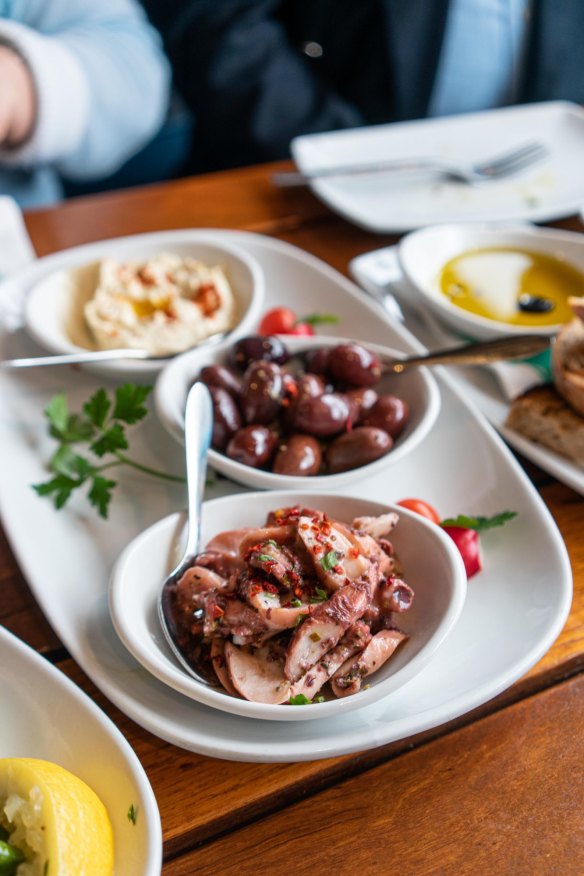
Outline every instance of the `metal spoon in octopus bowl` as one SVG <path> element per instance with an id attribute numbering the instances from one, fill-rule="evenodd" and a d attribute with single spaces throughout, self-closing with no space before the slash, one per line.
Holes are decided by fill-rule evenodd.
<path id="1" fill-rule="evenodd" d="M 173 612 L 173 601 L 177 583 L 191 566 L 200 550 L 201 532 L 202 506 L 207 464 L 207 454 L 211 443 L 213 428 L 213 407 L 210 393 L 203 383 L 197 382 L 190 389 L 187 398 L 185 416 L 185 436 L 188 514 L 186 543 L 183 555 L 179 563 L 163 582 L 158 605 L 158 612 L 163 632 L 173 654 L 186 672 L 204 685 L 215 686 L 213 680 L 200 672 L 195 657 L 181 645 L 181 638 Z"/>

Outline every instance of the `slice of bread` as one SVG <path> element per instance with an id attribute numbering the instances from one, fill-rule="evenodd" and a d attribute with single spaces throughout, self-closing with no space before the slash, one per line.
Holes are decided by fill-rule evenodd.
<path id="1" fill-rule="evenodd" d="M 511 405 L 505 424 L 509 428 L 534 441 L 570 459 L 580 466 L 584 468 L 584 417 L 577 414 L 564 400 L 551 385 L 533 387 L 514 400 Z"/>
<path id="2" fill-rule="evenodd" d="M 584 319 L 584 298 L 570 298 L 569 302 L 575 314 L 575 318 L 561 328 L 552 347 L 552 370 L 554 383 L 558 392 L 576 412 L 584 416 Z"/>

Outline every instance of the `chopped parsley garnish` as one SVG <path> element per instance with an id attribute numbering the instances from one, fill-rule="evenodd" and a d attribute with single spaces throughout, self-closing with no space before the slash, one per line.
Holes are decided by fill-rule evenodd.
<path id="1" fill-rule="evenodd" d="M 127 813 L 127 817 L 130 822 L 134 825 L 136 824 L 137 816 L 137 812 L 136 808 L 132 802 L 129 808 Z"/>
<path id="2" fill-rule="evenodd" d="M 315 703 L 321 703 L 325 701 L 324 696 L 320 695 L 316 697 L 312 700 L 308 699 L 304 694 L 298 694 L 289 698 L 289 705 L 309 705 Z"/>
<path id="3" fill-rule="evenodd" d="M 289 698 L 289 704 L 294 706 L 301 705 L 308 705 L 312 702 L 303 694 L 298 694 Z"/>
<path id="4" fill-rule="evenodd" d="M 311 603 L 319 603 L 327 600 L 328 596 L 327 592 L 319 587 L 315 587 L 315 594 L 310 600 Z"/>
<path id="5" fill-rule="evenodd" d="M 337 553 L 333 550 L 331 550 L 322 557 L 320 561 L 322 567 L 325 571 L 329 571 L 333 569 L 337 564 L 339 559 Z"/>
<path id="6" fill-rule="evenodd" d="M 458 527 L 476 530 L 480 532 L 500 526 L 517 516 L 517 512 L 508 511 L 504 511 L 491 517 L 460 515 L 454 518 L 448 518 L 440 522 L 442 526 Z"/>

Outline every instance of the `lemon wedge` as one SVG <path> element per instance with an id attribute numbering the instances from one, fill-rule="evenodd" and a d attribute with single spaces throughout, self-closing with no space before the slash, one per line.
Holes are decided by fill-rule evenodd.
<path id="1" fill-rule="evenodd" d="M 0 872 L 18 876 L 110 876 L 113 872 L 113 833 L 106 809 L 92 789 L 76 776 L 58 765 L 42 760 L 23 758 L 0 758 L 0 826 L 6 839 L 3 845 L 7 856 L 13 850 L 14 864 L 3 864 L 0 856 Z M 25 862 L 17 863 L 23 857 Z"/>

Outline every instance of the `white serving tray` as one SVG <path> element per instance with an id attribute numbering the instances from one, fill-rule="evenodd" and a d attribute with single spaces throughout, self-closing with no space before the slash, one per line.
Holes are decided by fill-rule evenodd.
<path id="1" fill-rule="evenodd" d="M 76 369 L 50 369 L 0 375 L 0 451 L 4 460 L 0 482 L 0 509 L 6 532 L 32 591 L 61 640 L 96 685 L 124 712 L 153 733 L 184 748 L 221 758 L 263 762 L 310 760 L 375 747 L 439 725 L 485 702 L 513 683 L 541 658 L 563 628 L 571 604 L 571 573 L 566 550 L 553 519 L 516 461 L 481 415 L 462 396 L 447 376 L 438 371 L 443 406 L 434 430 L 404 463 L 381 477 L 361 482 L 344 492 L 389 502 L 412 495 L 428 499 L 445 516 L 461 512 L 490 514 L 509 508 L 519 513 L 516 521 L 484 538 L 485 570 L 472 580 L 460 622 L 430 664 L 415 679 L 382 702 L 336 720 L 268 723 L 227 715 L 191 701 L 153 678 L 130 656 L 115 634 L 107 609 L 107 577 L 118 554 L 142 529 L 186 504 L 182 488 L 123 471 L 109 521 L 100 521 L 84 501 L 77 501 L 58 513 L 29 486 L 48 477 L 44 466 L 54 448 L 41 412 L 52 394 L 64 389 L 76 410 L 99 385 L 97 378 Z M 288 303 L 301 314 L 318 310 L 337 313 L 341 321 L 330 332 L 379 343 L 414 352 L 421 346 L 403 326 L 393 322 L 351 282 L 317 259 L 288 244 L 250 233 L 216 231 L 218 239 L 238 242 L 258 258 L 267 276 L 267 307 Z M 179 473 L 182 469 L 181 450 L 152 417 L 132 431 L 132 449 L 141 462 Z M 85 255 L 88 261 L 109 252 L 107 240 L 42 260 L 9 280 L 11 295 L 22 296 L 42 273 Z M 37 348 L 21 334 L 0 335 L 0 356 L 31 355 Z M 244 489 L 223 479 L 206 492 L 209 498 Z M 155 235 L 162 249 L 172 249 L 174 231 Z"/>

